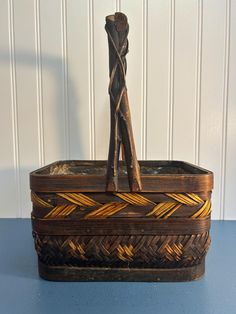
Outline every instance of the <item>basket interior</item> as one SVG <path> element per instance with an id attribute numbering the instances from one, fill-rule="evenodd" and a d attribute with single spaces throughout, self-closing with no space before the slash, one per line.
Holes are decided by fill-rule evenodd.
<path id="1" fill-rule="evenodd" d="M 34 173 L 41 175 L 71 175 L 88 176 L 92 175 L 105 176 L 107 169 L 107 161 L 59 161 L 38 170 Z M 167 175 L 177 174 L 181 175 L 192 174 L 205 174 L 210 173 L 206 170 L 191 164 L 180 161 L 140 161 L 140 167 L 141 175 Z M 121 160 L 119 168 L 119 175 L 127 175 L 126 164 Z"/>

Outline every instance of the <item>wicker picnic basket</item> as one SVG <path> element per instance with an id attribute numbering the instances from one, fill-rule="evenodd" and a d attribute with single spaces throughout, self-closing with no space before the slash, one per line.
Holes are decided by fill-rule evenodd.
<path id="1" fill-rule="evenodd" d="M 33 205 L 32 216 L 33 235 L 38 258 L 40 276 L 48 280 L 71 281 L 115 280 L 134 281 L 186 281 L 200 278 L 204 273 L 206 254 L 210 244 L 209 234 L 211 206 L 211 191 L 213 187 L 213 176 L 212 172 L 182 161 L 137 161 L 134 142 L 125 80 L 126 68 L 126 56 L 128 49 L 128 25 L 126 16 L 120 12 L 106 17 L 106 28 L 108 34 L 110 79 L 109 89 L 111 109 L 111 128 L 108 161 L 59 161 L 30 173 L 31 196 Z M 124 161 L 119 161 L 119 154 L 122 147 Z"/>

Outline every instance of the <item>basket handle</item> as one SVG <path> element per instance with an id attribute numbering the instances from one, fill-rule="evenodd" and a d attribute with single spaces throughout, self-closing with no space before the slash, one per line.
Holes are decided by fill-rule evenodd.
<path id="1" fill-rule="evenodd" d="M 127 17 L 122 13 L 118 12 L 113 15 L 107 15 L 105 29 L 108 35 L 109 55 L 109 70 L 110 80 L 109 85 L 110 105 L 111 121 L 110 138 L 108 159 L 107 172 L 107 179 L 106 190 L 110 192 L 118 191 L 118 175 L 120 148 L 122 143 L 124 150 L 124 155 L 126 163 L 130 191 L 135 192 L 142 190 L 140 174 L 140 168 L 137 159 L 133 134 L 131 122 L 131 118 L 125 78 L 126 72 L 126 59 L 125 57 L 128 51 L 128 39 L 127 39 L 129 28 Z"/>

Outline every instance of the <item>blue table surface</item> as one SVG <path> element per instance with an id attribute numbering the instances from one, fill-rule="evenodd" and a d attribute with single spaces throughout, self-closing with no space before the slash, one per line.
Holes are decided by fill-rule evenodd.
<path id="1" fill-rule="evenodd" d="M 75 282 L 69 283 L 44 281 L 38 277 L 37 268 L 37 261 L 31 234 L 31 224 L 29 219 L 0 219 L 0 314 L 26 314 L 81 313 L 85 314 L 96 313 L 111 314 L 120 313 L 124 314 L 141 313 L 171 313 L 175 314 L 180 313 L 192 314 L 197 313 L 214 313 L 227 314 L 236 313 L 236 221 L 213 221 L 211 230 L 212 244 L 206 260 L 206 274 L 202 280 L 184 283 L 153 283 L 97 282 L 83 283 Z"/>

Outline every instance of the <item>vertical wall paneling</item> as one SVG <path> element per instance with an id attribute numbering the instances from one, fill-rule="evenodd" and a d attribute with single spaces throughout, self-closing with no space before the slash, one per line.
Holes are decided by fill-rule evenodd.
<path id="1" fill-rule="evenodd" d="M 110 116 L 110 109 L 108 93 L 109 74 L 108 69 L 108 46 L 106 33 L 104 29 L 105 23 L 105 16 L 106 16 L 115 12 L 116 2 L 109 0 L 91 0 L 92 19 L 91 24 L 94 42 L 92 47 L 93 51 L 93 64 L 92 62 L 94 76 L 93 95 L 94 99 L 95 129 L 95 159 L 107 159 L 108 153 L 109 132 L 110 126 L 109 122 Z"/>
<path id="2" fill-rule="evenodd" d="M 168 159 L 173 159 L 173 122 L 174 100 L 174 63 L 175 57 L 174 59 L 175 47 L 175 0 L 170 0 L 170 21 L 169 30 L 170 28 L 169 35 L 169 57 L 168 78 L 168 141 L 167 145 L 168 151 Z"/>
<path id="3" fill-rule="evenodd" d="M 143 0 L 142 3 L 142 93 L 141 120 L 141 132 L 142 130 L 141 139 L 141 159 L 145 160 L 146 158 L 147 160 L 147 82 L 148 84 L 147 77 L 147 53 L 148 45 L 147 47 L 148 39 L 148 8 L 147 6 L 148 0 Z"/>
<path id="4" fill-rule="evenodd" d="M 14 4 L 13 0 L 8 0 L 8 22 L 9 42 L 10 68 L 9 66 L 10 74 L 11 96 L 12 123 L 13 145 L 14 171 L 15 173 L 16 193 L 11 196 L 11 198 L 15 196 L 17 204 L 17 208 L 15 208 L 17 217 L 20 217 L 22 213 L 21 208 L 21 198 L 20 175 L 20 169 L 19 146 L 19 138 L 18 117 L 18 113 L 17 90 L 16 68 L 15 47 L 15 34 L 14 11 Z"/>
<path id="5" fill-rule="evenodd" d="M 116 0 L 116 7 L 115 8 L 116 12 L 120 12 L 120 0 Z"/>
<path id="6" fill-rule="evenodd" d="M 36 61 L 35 46 L 35 37 L 34 2 L 29 0 L 22 0 L 21 2 L 17 1 L 13 1 L 14 17 L 15 56 L 16 68 L 16 82 L 17 90 L 16 97 L 18 112 L 18 137 L 19 141 L 20 187 L 20 202 L 19 206 L 20 210 L 20 215 L 23 217 L 28 217 L 31 211 L 28 173 L 39 166 L 38 126 L 37 103 Z M 22 38 L 27 38 L 27 40 L 22 40 Z"/>
<path id="7" fill-rule="evenodd" d="M 185 160 L 190 162 L 194 162 L 194 154 L 195 116 L 195 97 L 196 75 L 196 47 L 197 40 L 196 36 L 197 32 L 197 1 L 186 1 L 175 0 L 175 16 L 174 65 L 174 92 L 173 127 L 173 159 L 181 160 Z"/>
<path id="8" fill-rule="evenodd" d="M 0 143 L 1 147 L 0 162 L 0 196 L 1 200 L 0 217 L 29 217 L 31 209 L 29 185 L 29 171 L 59 159 L 107 159 L 108 151 L 110 123 L 110 108 L 108 90 L 109 81 L 107 36 L 104 28 L 106 15 L 119 11 L 124 12 L 128 17 L 130 26 L 129 37 L 129 52 L 127 56 L 127 83 L 138 159 L 180 159 L 196 163 L 214 172 L 213 219 L 236 219 L 235 203 L 236 199 L 234 189 L 236 177 L 235 159 L 236 155 L 236 94 L 235 90 L 236 72 L 236 0 L 135 0 L 53 0 L 49 1 L 33 0 L 2 0 L 0 6 L 0 89 L 1 93 L 0 112 Z"/>
<path id="9" fill-rule="evenodd" d="M 229 47 L 229 62 L 228 67 L 229 71 L 228 84 L 228 109 L 226 123 L 226 136 L 226 145 L 225 174 L 225 189 L 221 192 L 225 192 L 224 196 L 225 198 L 225 206 L 224 219 L 236 219 L 236 211 L 235 207 L 236 201 L 235 185 L 236 173 L 236 112 L 236 91 L 235 87 L 236 77 L 236 0 L 232 0 L 227 2 L 228 8 L 230 15 L 228 15 L 228 23 Z"/>
<path id="10" fill-rule="evenodd" d="M 219 0 L 203 1 L 203 27 L 202 50 L 201 103 L 200 130 L 200 145 L 199 164 L 212 170 L 215 176 L 215 184 L 213 198 L 213 218 L 220 218 L 220 187 L 222 138 L 223 91 L 224 73 L 225 32 L 226 2 Z"/>
<path id="11" fill-rule="evenodd" d="M 143 55 L 144 51 L 143 45 L 144 33 L 143 24 L 144 20 L 143 15 L 143 4 L 144 0 L 140 0 L 134 1 L 130 0 L 121 1 L 121 9 L 129 18 L 129 26 L 130 24 L 129 33 L 129 51 L 127 55 L 127 83 L 130 107 L 132 116 L 132 122 L 135 141 L 138 159 L 142 159 L 143 157 L 142 146 L 144 138 L 143 137 L 144 132 L 143 127 L 144 127 L 142 113 L 146 110 L 144 101 L 143 96 L 143 87 L 145 82 L 143 82 L 144 67 L 145 67 Z"/>
<path id="12" fill-rule="evenodd" d="M 92 158 L 91 153 L 91 148 L 92 144 L 90 139 L 93 129 L 90 123 L 90 118 L 92 115 L 90 108 L 90 101 L 89 97 L 90 93 L 89 84 L 89 25 L 88 21 L 89 7 L 87 0 L 73 0 L 71 1 L 67 1 L 67 13 L 66 17 L 67 25 L 67 76 L 68 98 L 69 141 L 69 157 L 72 159 L 87 159 Z"/>
<path id="13" fill-rule="evenodd" d="M 62 60 L 62 67 L 63 89 L 63 109 L 64 121 L 65 143 L 65 159 L 69 159 L 70 146 L 69 135 L 69 120 L 68 114 L 69 116 L 68 93 L 68 60 L 67 55 L 68 51 L 67 32 L 67 0 L 61 0 L 61 28 Z"/>
<path id="14" fill-rule="evenodd" d="M 63 25 L 62 20 L 62 10 L 61 1 L 54 0 L 50 1 L 40 1 L 40 24 L 41 46 L 42 74 L 42 94 L 44 121 L 43 121 L 45 144 L 44 142 L 45 154 L 45 164 L 60 159 L 65 159 L 67 154 L 67 144 L 66 133 L 67 135 L 65 120 L 65 88 L 63 74 L 65 70 L 62 47 L 62 42 L 63 38 L 62 33 L 62 29 Z"/>
<path id="15" fill-rule="evenodd" d="M 225 212 L 224 214 L 225 208 L 225 181 L 226 159 L 226 151 L 227 135 L 228 101 L 228 90 L 229 68 L 229 49 L 230 15 L 230 1 L 226 0 L 225 23 L 225 39 L 224 37 L 225 42 L 224 53 L 224 64 L 223 87 L 223 98 L 222 103 L 223 101 L 222 124 L 222 137 L 221 158 L 221 162 L 220 183 L 220 219 L 224 218 Z"/>
<path id="16" fill-rule="evenodd" d="M 1 86 L 0 119 L 1 130 L 0 135 L 0 144 L 1 148 L 0 161 L 0 196 L 1 202 L 0 217 L 18 217 L 19 215 L 18 203 L 19 193 L 18 195 L 19 171 L 18 144 L 17 111 L 16 94 L 15 86 L 14 61 L 14 46 L 12 12 L 12 3 L 6 0 L 1 2 L 0 19 L 0 82 Z"/>
<path id="17" fill-rule="evenodd" d="M 196 65 L 195 69 L 196 73 L 195 90 L 195 121 L 194 125 L 195 129 L 194 142 L 194 163 L 198 165 L 199 163 L 199 158 L 200 136 L 200 122 L 201 100 L 201 81 L 202 59 L 202 33 L 203 29 L 202 28 L 203 6 L 203 0 L 198 0 L 197 9 L 197 35 L 196 41 L 197 39 L 196 46 Z"/>
<path id="18" fill-rule="evenodd" d="M 89 68 L 88 72 L 89 76 L 89 110 L 90 118 L 89 125 L 90 131 L 89 135 L 90 149 L 90 159 L 95 159 L 95 111 L 94 90 L 94 0 L 89 0 L 88 3 L 89 7 L 88 14 L 88 26 L 89 48 Z"/>
<path id="19" fill-rule="evenodd" d="M 42 70 L 41 49 L 40 18 L 40 8 L 39 1 L 41 0 L 36 0 L 34 1 L 34 5 L 35 33 L 35 42 L 36 64 L 36 73 L 37 95 L 37 103 L 38 125 L 38 140 L 39 162 L 39 166 L 43 166 L 45 162 L 44 142 L 44 138 L 43 117 L 43 110 L 42 89 Z"/>
<path id="20" fill-rule="evenodd" d="M 170 1 L 162 0 L 163 1 L 148 0 L 147 7 L 148 26 L 147 27 L 147 106 L 147 159 L 168 159 L 168 88 L 169 80 L 168 71 L 169 63 L 170 13 Z"/>

